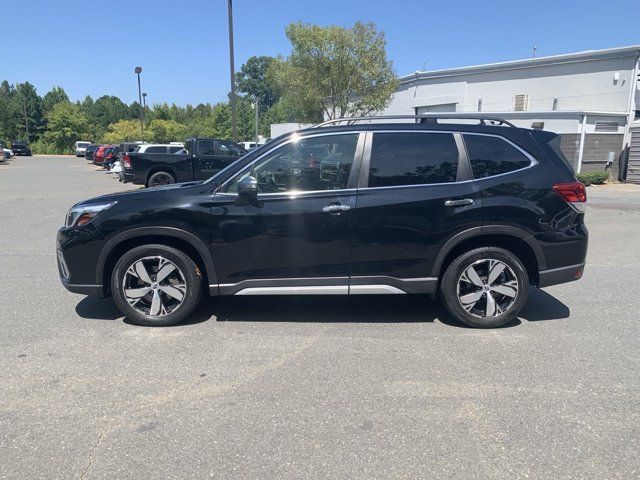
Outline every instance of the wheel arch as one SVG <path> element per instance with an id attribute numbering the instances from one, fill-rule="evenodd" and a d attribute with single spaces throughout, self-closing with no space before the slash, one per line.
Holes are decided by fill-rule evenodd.
<path id="1" fill-rule="evenodd" d="M 476 227 L 459 233 L 446 242 L 436 258 L 432 272 L 432 276 L 440 279 L 450 263 L 460 254 L 471 249 L 484 246 L 492 246 L 506 249 L 517 255 L 525 265 L 531 284 L 537 285 L 539 281 L 539 271 L 546 269 L 546 264 L 542 250 L 532 239 L 531 234 L 518 228 L 517 227 L 497 226 Z"/>
<path id="2" fill-rule="evenodd" d="M 110 278 L 117 261 L 123 253 L 132 248 L 147 244 L 162 244 L 179 249 L 191 257 L 201 269 L 210 293 L 212 293 L 211 285 L 217 285 L 217 276 L 209 249 L 202 239 L 190 232 L 174 227 L 142 227 L 119 233 L 110 239 L 103 248 L 99 256 L 96 274 L 96 282 L 103 285 L 105 295 L 110 295 Z M 213 292 L 217 291 L 216 287 Z"/>

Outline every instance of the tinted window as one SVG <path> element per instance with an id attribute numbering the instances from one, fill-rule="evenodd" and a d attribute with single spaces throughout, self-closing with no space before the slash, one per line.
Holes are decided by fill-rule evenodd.
<path id="1" fill-rule="evenodd" d="M 505 173 L 520 169 L 529 166 L 531 162 L 527 156 L 515 147 L 499 137 L 465 134 L 464 137 L 473 172 L 475 178 L 482 178 Z"/>
<path id="2" fill-rule="evenodd" d="M 219 141 L 218 143 L 219 151 L 218 155 L 233 156 L 239 156 L 244 155 L 245 151 L 234 143 L 226 141 Z"/>
<path id="3" fill-rule="evenodd" d="M 343 134 L 304 138 L 284 145 L 255 163 L 250 170 L 245 171 L 238 175 L 230 183 L 225 191 L 237 193 L 237 184 L 243 178 L 250 175 L 256 178 L 258 182 L 258 189 L 260 193 L 275 193 L 293 191 L 308 191 L 346 189 L 353 161 L 359 134 Z"/>
<path id="4" fill-rule="evenodd" d="M 151 146 L 153 147 L 148 147 L 145 151 L 145 153 L 166 153 L 166 147 L 162 146 Z"/>
<path id="5" fill-rule="evenodd" d="M 215 155 L 214 142 L 213 140 L 200 140 L 198 143 L 198 152 L 199 154 L 208 155 Z"/>
<path id="6" fill-rule="evenodd" d="M 374 187 L 425 184 L 455 182 L 457 174 L 458 152 L 453 135 L 448 133 L 376 133 L 373 138 L 369 174 L 369 186 Z"/>
<path id="7" fill-rule="evenodd" d="M 181 146 L 172 146 L 174 147 L 169 147 L 169 152 L 171 153 L 175 153 L 181 150 L 183 150 L 183 147 Z"/>

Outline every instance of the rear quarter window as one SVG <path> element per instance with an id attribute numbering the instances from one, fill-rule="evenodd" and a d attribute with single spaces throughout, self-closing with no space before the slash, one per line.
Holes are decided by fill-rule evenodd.
<path id="1" fill-rule="evenodd" d="M 152 147 L 148 147 L 145 151 L 145 153 L 166 153 L 166 147 L 162 146 L 154 146 Z"/>
<path id="2" fill-rule="evenodd" d="M 452 133 L 441 133 L 403 132 L 401 133 L 375 133 L 373 137 L 369 173 L 369 187 L 401 186 L 427 184 L 456 182 L 459 153 Z"/>
<path id="3" fill-rule="evenodd" d="M 500 137 L 484 135 L 463 134 L 464 139 L 473 172 L 474 178 L 484 178 L 511 172 L 527 167 L 531 164 L 531 160 L 521 151 Z"/>

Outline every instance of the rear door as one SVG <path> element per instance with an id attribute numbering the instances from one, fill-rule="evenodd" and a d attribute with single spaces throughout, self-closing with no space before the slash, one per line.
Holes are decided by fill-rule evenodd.
<path id="1" fill-rule="evenodd" d="M 366 140 L 353 223 L 351 293 L 367 292 L 363 285 L 391 285 L 410 293 L 431 292 L 437 285 L 437 280 L 433 278 L 432 269 L 436 256 L 446 241 L 460 231 L 481 226 L 481 199 L 477 188 L 472 180 L 460 133 L 440 131 L 413 131 L 383 131 L 369 132 Z"/>
<path id="2" fill-rule="evenodd" d="M 194 180 L 204 180 L 212 176 L 239 158 L 244 152 L 232 142 L 209 139 L 203 139 L 198 141 L 194 158 Z"/>

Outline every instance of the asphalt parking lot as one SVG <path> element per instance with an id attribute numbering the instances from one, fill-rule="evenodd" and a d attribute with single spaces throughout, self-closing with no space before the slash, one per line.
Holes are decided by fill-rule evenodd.
<path id="1" fill-rule="evenodd" d="M 67 292 L 58 281 L 54 246 L 55 234 L 69 206 L 86 197 L 138 187 L 123 185 L 76 157 L 17 158 L 0 167 L 0 276 L 2 280 L 0 315 L 0 478 L 279 478 L 350 479 L 483 478 L 626 479 L 640 476 L 640 335 L 638 253 L 640 226 L 640 190 L 631 186 L 590 188 L 587 221 L 591 235 L 587 269 L 582 281 L 535 291 L 518 321 L 500 330 L 472 330 L 451 321 L 438 304 L 421 297 L 399 296 L 347 298 L 240 297 L 205 300 L 188 324 L 158 329 L 135 326 L 124 321 L 111 301 L 87 298 Z"/>

